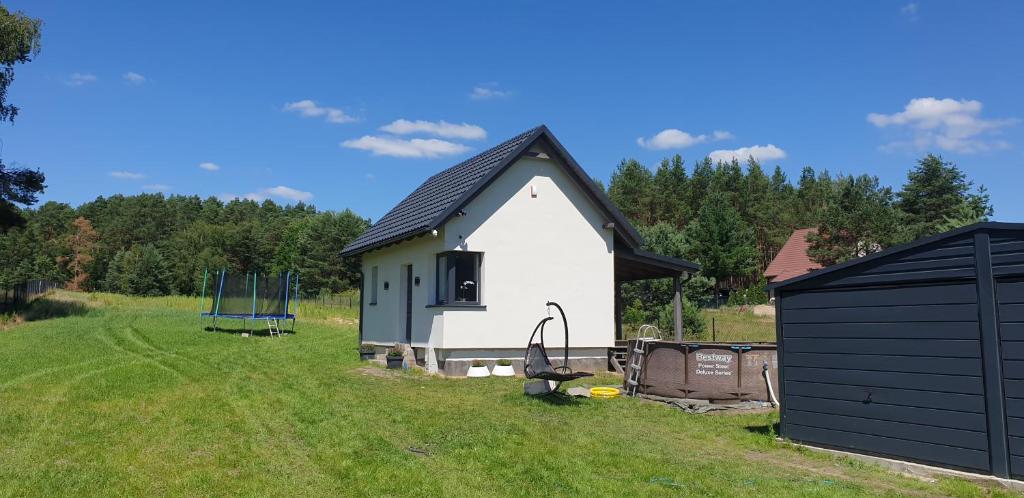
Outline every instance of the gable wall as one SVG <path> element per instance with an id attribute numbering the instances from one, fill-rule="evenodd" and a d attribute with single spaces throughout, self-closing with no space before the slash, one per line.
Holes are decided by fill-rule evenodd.
<path id="1" fill-rule="evenodd" d="M 443 241 L 445 249 L 483 252 L 481 291 L 486 311 L 445 309 L 443 348 L 524 348 L 534 326 L 546 313 L 545 301 L 557 301 L 566 311 L 571 331 L 570 344 L 573 348 L 608 347 L 614 344 L 613 300 L 614 274 L 613 231 L 602 227 L 607 220 L 555 160 L 525 158 L 512 165 L 466 207 L 464 216 L 454 218 L 444 226 Z M 548 345 L 562 345 L 561 325 L 551 327 Z M 531 196 L 531 184 L 539 190 L 536 198 Z"/>

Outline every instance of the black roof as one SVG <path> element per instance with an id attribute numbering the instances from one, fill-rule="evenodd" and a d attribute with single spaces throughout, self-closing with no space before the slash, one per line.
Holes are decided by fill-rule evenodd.
<path id="1" fill-rule="evenodd" d="M 871 262 L 889 256 L 917 248 L 925 245 L 979 231 L 1019 231 L 1024 230 L 1024 224 L 1020 223 L 990 222 L 980 222 L 936 235 L 919 239 L 908 243 L 892 247 L 882 251 L 810 272 L 806 274 L 769 285 L 767 288 L 771 290 L 783 288 L 799 283 L 825 276 L 835 272 Z"/>
<path id="2" fill-rule="evenodd" d="M 429 178 L 365 232 L 343 249 L 343 256 L 351 256 L 427 233 L 441 226 L 460 210 L 535 143 L 543 139 L 561 158 L 574 179 L 605 213 L 613 224 L 617 236 L 631 248 L 638 249 L 642 242 L 641 237 L 621 213 L 574 160 L 545 126 L 541 125 L 518 135 Z"/>

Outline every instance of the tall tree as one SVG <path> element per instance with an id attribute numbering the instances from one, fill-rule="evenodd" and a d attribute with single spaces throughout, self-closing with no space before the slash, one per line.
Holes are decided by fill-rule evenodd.
<path id="1" fill-rule="evenodd" d="M 913 238 L 918 238 L 939 233 L 949 225 L 948 220 L 984 220 L 993 213 L 988 194 L 982 187 L 975 192 L 972 182 L 968 181 L 965 174 L 954 163 L 945 161 L 939 156 L 929 154 L 917 162 L 917 166 L 908 173 L 907 182 L 898 196 L 898 207 L 906 216 L 908 231 Z"/>
<path id="2" fill-rule="evenodd" d="M 90 277 L 88 270 L 94 259 L 94 255 L 99 237 L 89 220 L 83 217 L 78 217 L 72 223 L 74 228 L 67 241 L 71 252 L 71 257 L 61 257 L 60 261 L 66 261 L 68 269 L 71 273 L 71 278 L 67 286 L 69 290 L 87 290 L 87 282 Z"/>
<path id="3" fill-rule="evenodd" d="M 649 225 L 653 223 L 655 217 L 653 212 L 654 180 L 651 171 L 633 158 L 621 161 L 615 172 L 613 172 L 608 190 L 608 195 L 625 216 L 638 225 Z"/>
<path id="4" fill-rule="evenodd" d="M 817 232 L 807 237 L 810 243 L 809 256 L 820 264 L 827 266 L 879 251 L 892 244 L 902 242 L 899 227 L 899 215 L 894 206 L 894 196 L 890 187 L 881 187 L 877 177 L 862 175 L 858 177 L 839 177 L 838 182 L 838 193 L 824 212 Z"/>
<path id="5" fill-rule="evenodd" d="M 662 161 L 655 173 L 653 182 L 655 205 L 656 221 L 668 223 L 678 229 L 684 228 L 689 219 L 688 188 L 688 180 L 682 157 L 677 154 L 670 159 L 666 159 Z"/>
<path id="6" fill-rule="evenodd" d="M 724 193 L 714 192 L 707 197 L 695 220 L 690 223 L 684 233 L 690 256 L 702 265 L 703 275 L 715 278 L 715 291 L 719 289 L 722 283 L 734 284 L 737 280 L 749 277 L 757 271 L 757 252 L 753 232 L 737 211 L 731 204 Z"/>
<path id="7" fill-rule="evenodd" d="M 19 108 L 7 102 L 7 89 L 14 79 L 14 64 L 28 63 L 39 52 L 40 46 L 42 20 L 31 18 L 19 11 L 11 12 L 6 8 L 0 5 L 0 121 L 13 121 L 19 112 Z"/>
<path id="8" fill-rule="evenodd" d="M 28 62 L 39 52 L 42 21 L 27 16 L 21 12 L 12 12 L 0 5 L 0 122 L 7 121 L 13 122 L 20 109 L 7 101 L 8 89 L 14 79 L 14 65 Z M 5 165 L 0 158 L 0 234 L 13 226 L 21 226 L 25 221 L 17 204 L 28 206 L 36 202 L 38 193 L 42 192 L 45 187 L 45 177 L 40 171 L 23 168 L 16 168 Z"/>

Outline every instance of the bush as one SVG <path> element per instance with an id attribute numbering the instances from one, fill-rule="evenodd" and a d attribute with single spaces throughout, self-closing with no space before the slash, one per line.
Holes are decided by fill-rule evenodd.
<path id="1" fill-rule="evenodd" d="M 169 271 L 159 251 L 151 244 L 140 246 L 135 246 L 128 250 L 118 252 L 114 257 L 107 272 L 104 284 L 106 290 L 116 293 L 145 296 L 156 296 L 169 294 L 170 289 L 169 280 Z"/>
<path id="2" fill-rule="evenodd" d="M 388 357 L 395 358 L 399 358 L 404 357 L 404 353 L 399 349 L 397 345 L 395 347 L 390 350 L 387 354 Z"/>
<path id="3" fill-rule="evenodd" d="M 484 367 L 486 366 L 486 362 L 482 360 L 473 360 L 471 365 L 474 367 Z"/>
<path id="4" fill-rule="evenodd" d="M 707 324 L 697 305 L 688 301 L 684 301 L 682 310 L 683 332 L 684 338 L 700 338 L 707 330 Z M 665 339 L 672 339 L 674 327 L 674 307 L 670 304 L 663 307 L 660 311 L 657 324 Z"/>
<path id="5" fill-rule="evenodd" d="M 767 283 L 763 276 L 756 282 L 748 287 L 736 290 L 730 293 L 728 303 L 731 306 L 767 304 L 769 297 L 766 289 Z"/>
<path id="6" fill-rule="evenodd" d="M 495 363 L 499 366 L 510 366 L 512 365 L 512 361 L 508 359 L 500 359 Z"/>

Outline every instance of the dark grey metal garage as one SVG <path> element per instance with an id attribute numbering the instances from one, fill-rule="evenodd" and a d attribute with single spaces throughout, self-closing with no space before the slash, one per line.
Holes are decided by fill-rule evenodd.
<path id="1" fill-rule="evenodd" d="M 1024 478 L 1024 224 L 980 223 L 824 269 L 775 285 L 781 409 L 780 433 L 785 438 L 814 445 L 885 456 L 1006 477 Z"/>

